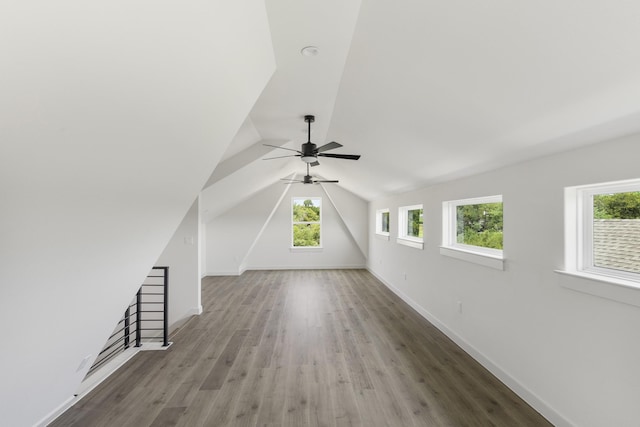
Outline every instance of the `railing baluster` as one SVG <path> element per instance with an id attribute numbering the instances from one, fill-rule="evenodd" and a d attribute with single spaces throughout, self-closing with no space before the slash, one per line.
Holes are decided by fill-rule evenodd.
<path id="1" fill-rule="evenodd" d="M 142 347 L 143 331 L 162 331 L 163 348 L 169 346 L 168 335 L 168 316 L 169 270 L 168 266 L 160 267 L 154 266 L 151 271 L 162 270 L 162 276 L 156 275 L 150 272 L 147 278 L 152 280 L 152 283 L 143 283 L 137 291 L 134 304 L 130 304 L 125 311 L 124 316 L 118 323 L 118 327 L 124 322 L 122 329 L 116 329 L 112 335 L 108 338 L 107 343 L 98 356 L 89 370 L 87 376 L 121 352 L 131 347 L 131 328 L 135 326 L 135 347 Z M 162 319 L 149 318 L 144 321 L 150 325 L 158 325 L 152 322 L 163 322 L 162 328 L 150 327 L 143 327 L 142 313 L 162 313 Z M 163 292 L 143 292 L 144 286 L 155 288 L 163 287 Z M 158 307 L 159 303 L 163 305 L 163 310 L 144 310 L 144 304 L 149 304 L 151 308 Z M 142 302 L 143 295 L 151 295 L 152 301 Z M 162 294 L 163 300 L 161 301 L 153 300 L 155 296 L 160 297 Z M 162 283 L 153 283 L 153 281 L 162 277 Z M 135 314 L 135 325 L 132 325 L 131 318 Z M 135 307 L 135 313 L 131 312 L 131 307 Z M 153 339 L 159 338 L 155 332 Z M 122 337 L 116 339 L 116 336 L 120 336 L 122 332 Z"/>
<path id="2" fill-rule="evenodd" d="M 127 307 L 124 317 L 124 333 L 125 337 L 124 342 L 124 348 L 126 349 L 130 348 L 129 347 L 130 322 L 130 318 L 129 320 L 130 314 L 130 307 Z"/>
<path id="3" fill-rule="evenodd" d="M 164 327 L 163 336 L 163 346 L 169 346 L 168 339 L 168 303 L 169 281 L 169 267 L 163 267 L 164 273 L 164 295 L 163 300 L 164 298 L 163 329 Z"/>
<path id="4" fill-rule="evenodd" d="M 141 330 L 142 332 L 141 325 L 141 293 L 142 287 L 138 291 L 136 295 L 136 347 L 141 347 Z"/>

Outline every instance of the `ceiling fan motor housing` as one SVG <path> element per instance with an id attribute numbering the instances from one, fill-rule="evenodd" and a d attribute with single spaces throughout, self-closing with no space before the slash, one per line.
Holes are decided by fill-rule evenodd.
<path id="1" fill-rule="evenodd" d="M 302 154 L 301 158 L 303 162 L 310 163 L 315 162 L 317 159 L 317 148 L 316 144 L 309 142 L 302 144 Z"/>
<path id="2" fill-rule="evenodd" d="M 302 151 L 301 160 L 306 163 L 314 163 L 317 159 L 317 152 L 316 150 L 317 146 L 310 141 L 311 127 L 310 129 L 311 123 L 315 122 L 315 115 L 305 115 L 304 118 L 305 122 L 308 123 L 308 139 L 307 143 L 302 144 Z"/>

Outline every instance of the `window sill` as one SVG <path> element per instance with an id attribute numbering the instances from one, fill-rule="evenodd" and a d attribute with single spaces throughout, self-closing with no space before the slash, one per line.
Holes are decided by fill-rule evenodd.
<path id="1" fill-rule="evenodd" d="M 403 238 L 397 238 L 396 240 L 398 244 L 400 244 L 414 248 L 423 250 L 424 246 L 424 245 L 423 241 L 417 240 L 411 240 Z"/>
<path id="2" fill-rule="evenodd" d="M 389 234 L 376 233 L 375 237 L 381 240 L 384 240 L 389 241 L 390 239 L 390 238 Z"/>
<path id="3" fill-rule="evenodd" d="M 504 263 L 505 261 L 503 257 L 482 253 L 469 251 L 457 248 L 441 246 L 440 249 L 440 254 L 446 256 L 492 268 L 499 270 L 504 271 Z"/>
<path id="4" fill-rule="evenodd" d="M 628 280 L 607 276 L 575 271 L 561 270 L 555 270 L 556 273 L 569 277 L 577 279 L 587 279 L 585 280 L 561 280 L 560 285 L 568 289 L 608 299 L 615 301 L 640 307 L 640 283 Z"/>
<path id="5" fill-rule="evenodd" d="M 323 250 L 324 249 L 320 246 L 316 246 L 312 247 L 290 247 L 290 252 L 322 252 Z"/>

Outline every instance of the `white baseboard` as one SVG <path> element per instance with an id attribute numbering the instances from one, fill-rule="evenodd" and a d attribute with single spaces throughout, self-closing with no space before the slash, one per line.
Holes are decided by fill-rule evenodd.
<path id="1" fill-rule="evenodd" d="M 63 413 L 75 403 L 77 397 L 73 396 L 69 398 L 35 424 L 34 427 L 44 427 L 53 421 Z"/>
<path id="2" fill-rule="evenodd" d="M 328 266 L 323 266 L 311 265 L 305 266 L 294 265 L 290 266 L 270 266 L 266 267 L 254 266 L 249 267 L 245 270 L 318 270 L 329 269 L 333 270 L 338 269 L 364 269 L 368 268 L 364 265 L 350 265 Z"/>
<path id="3" fill-rule="evenodd" d="M 215 272 L 207 272 L 204 277 L 211 276 L 237 276 L 241 275 L 241 271 L 217 271 Z"/>
<path id="4" fill-rule="evenodd" d="M 241 276 L 245 271 L 258 270 L 301 270 L 342 269 L 367 269 L 367 265 L 338 265 L 328 266 L 306 265 L 287 265 L 283 266 L 255 266 L 243 267 L 237 271 L 225 271 L 209 272 L 203 277 L 210 276 Z"/>
<path id="5" fill-rule="evenodd" d="M 34 425 L 37 427 L 45 427 L 61 415 L 67 410 L 72 407 L 121 367 L 140 351 L 149 351 L 166 350 L 172 343 L 165 347 L 161 343 L 149 342 L 143 342 L 141 347 L 131 347 L 111 360 L 92 374 L 81 383 L 75 395 L 69 398 L 46 416 Z"/>
<path id="6" fill-rule="evenodd" d="M 545 401 L 526 387 L 487 357 L 471 344 L 451 330 L 442 322 L 428 311 L 421 306 L 411 298 L 368 267 L 367 270 L 395 294 L 453 341 L 461 348 L 484 367 L 549 421 L 557 427 L 571 427 L 575 425 L 563 416 L 553 408 Z"/>

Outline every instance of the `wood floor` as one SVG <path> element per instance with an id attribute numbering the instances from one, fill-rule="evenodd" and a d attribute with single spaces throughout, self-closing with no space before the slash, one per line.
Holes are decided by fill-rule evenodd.
<path id="1" fill-rule="evenodd" d="M 301 271 L 249 271 L 238 277 L 211 277 L 203 279 L 202 296 L 205 312 L 192 320 L 172 337 L 173 345 L 165 351 L 139 353 L 126 365 L 54 422 L 52 426 L 322 426 L 549 426 L 548 422 L 365 270 L 305 270 Z"/>

